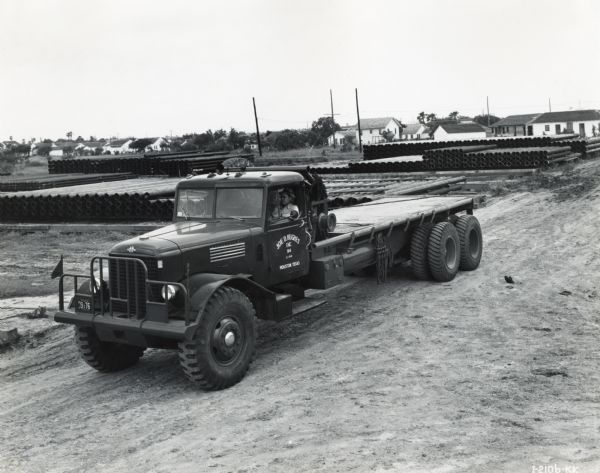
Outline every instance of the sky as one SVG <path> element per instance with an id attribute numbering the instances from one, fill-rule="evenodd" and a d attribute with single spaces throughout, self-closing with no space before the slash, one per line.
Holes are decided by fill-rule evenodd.
<path id="1" fill-rule="evenodd" d="M 546 112 L 562 110 L 600 108 L 600 2 L 596 0 L 432 0 L 425 2 L 398 0 L 367 1 L 343 0 L 167 0 L 0 0 L 0 139 L 62 138 L 71 130 L 74 137 L 147 137 L 177 135 L 219 128 L 255 131 L 252 100 L 255 96 L 260 131 L 304 128 L 323 115 L 331 114 L 330 89 L 333 96 L 335 120 L 342 125 L 356 123 L 355 88 L 358 92 L 361 118 L 392 116 L 412 124 L 421 110 L 443 116 L 453 111 L 469 116 L 486 113 L 486 96 L 493 115 Z"/>

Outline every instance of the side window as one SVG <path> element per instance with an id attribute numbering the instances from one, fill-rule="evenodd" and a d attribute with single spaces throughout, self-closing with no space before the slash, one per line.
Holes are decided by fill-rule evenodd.
<path id="1" fill-rule="evenodd" d="M 304 203 L 297 198 L 299 189 L 298 186 L 285 186 L 270 189 L 268 194 L 267 213 L 267 221 L 269 225 L 278 225 L 288 223 L 292 220 L 305 215 L 304 208 Z"/>

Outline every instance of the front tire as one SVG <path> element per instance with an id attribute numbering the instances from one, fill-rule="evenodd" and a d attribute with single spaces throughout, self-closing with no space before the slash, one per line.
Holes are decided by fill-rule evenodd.
<path id="1" fill-rule="evenodd" d="M 180 350 L 179 354 L 180 364 L 187 378 L 204 390 L 215 390 L 224 389 L 238 383 L 245 375 L 253 358 L 255 347 L 255 337 L 254 308 L 250 300 L 239 290 L 229 287 L 220 287 L 209 299 L 200 318 L 200 323 L 194 338 L 179 343 Z"/>
<path id="2" fill-rule="evenodd" d="M 84 361 L 93 368 L 101 372 L 113 372 L 122 370 L 134 365 L 138 362 L 144 351 L 144 348 L 117 343 L 100 341 L 96 333 L 93 328 L 75 326 L 75 342 Z"/>

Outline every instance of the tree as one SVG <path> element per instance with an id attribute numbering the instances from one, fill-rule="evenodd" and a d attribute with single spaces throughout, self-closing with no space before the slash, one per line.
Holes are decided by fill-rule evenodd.
<path id="1" fill-rule="evenodd" d="M 417 119 L 420 124 L 425 124 L 426 122 L 426 115 L 424 111 L 422 111 L 417 115 Z"/>
<path id="2" fill-rule="evenodd" d="M 307 144 L 307 133 L 291 129 L 287 129 L 277 132 L 267 132 L 265 138 L 265 145 L 282 151 L 292 149 L 305 147 Z"/>
<path id="3" fill-rule="evenodd" d="M 426 123 L 428 123 L 435 122 L 437 119 L 437 117 L 435 113 L 430 113 L 426 115 Z"/>
<path id="4" fill-rule="evenodd" d="M 138 139 L 132 142 L 130 146 L 133 149 L 140 153 L 144 151 L 154 140 L 153 140 L 149 138 L 141 138 L 143 139 Z"/>
<path id="5" fill-rule="evenodd" d="M 387 142 L 392 142 L 394 138 L 394 132 L 390 130 L 386 129 L 382 132 L 382 135 L 386 141 Z"/>
<path id="6" fill-rule="evenodd" d="M 486 115 L 478 115 L 473 118 L 473 121 L 482 125 L 487 126 L 488 124 L 488 116 Z M 501 119 L 498 117 L 493 115 L 489 115 L 489 121 L 490 125 L 491 125 L 499 121 Z"/>
<path id="7" fill-rule="evenodd" d="M 20 144 L 15 146 L 12 150 L 12 152 L 16 155 L 20 157 L 27 157 L 30 155 L 31 149 L 31 145 L 27 144 Z"/>
<path id="8" fill-rule="evenodd" d="M 232 149 L 238 149 L 243 147 L 248 137 L 244 132 L 240 132 L 236 130 L 236 129 L 232 127 L 227 137 L 227 141 L 229 145 L 230 145 Z"/>
<path id="9" fill-rule="evenodd" d="M 79 143 L 84 141 L 84 138 L 82 136 L 78 136 L 76 139 L 76 143 L 77 142 Z"/>
<path id="10" fill-rule="evenodd" d="M 453 120 L 457 120 L 459 113 L 458 111 L 452 111 L 448 116 L 449 119 Z"/>
<path id="11" fill-rule="evenodd" d="M 38 144 L 36 148 L 37 150 L 37 154 L 41 156 L 49 156 L 50 151 L 52 146 L 51 143 L 52 142 L 48 143 L 49 140 L 43 142 Z"/>
<path id="12" fill-rule="evenodd" d="M 337 131 L 341 130 L 341 127 L 334 121 L 332 117 L 326 116 L 328 117 L 321 117 L 317 120 L 312 122 L 311 130 L 312 134 L 310 136 L 311 141 L 310 145 L 317 145 L 319 146 L 326 145 L 329 137 Z"/>
<path id="13" fill-rule="evenodd" d="M 72 135 L 73 135 L 72 131 L 68 131 L 66 134 L 67 139 L 70 140 L 72 139 Z"/>
<path id="14" fill-rule="evenodd" d="M 220 130 L 216 130 L 213 134 L 213 142 L 217 142 L 220 138 L 224 138 L 227 136 L 227 132 L 223 129 L 218 129 Z"/>
<path id="15" fill-rule="evenodd" d="M 195 146 L 199 149 L 204 149 L 214 142 L 214 137 L 213 133 L 210 129 L 205 132 L 194 136 L 192 140 Z"/>

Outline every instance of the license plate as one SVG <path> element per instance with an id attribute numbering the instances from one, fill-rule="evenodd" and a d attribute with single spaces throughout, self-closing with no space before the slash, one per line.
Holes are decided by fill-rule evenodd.
<path id="1" fill-rule="evenodd" d="M 80 312 L 92 312 L 92 307 L 91 300 L 87 299 L 78 298 L 76 302 L 76 310 Z"/>

